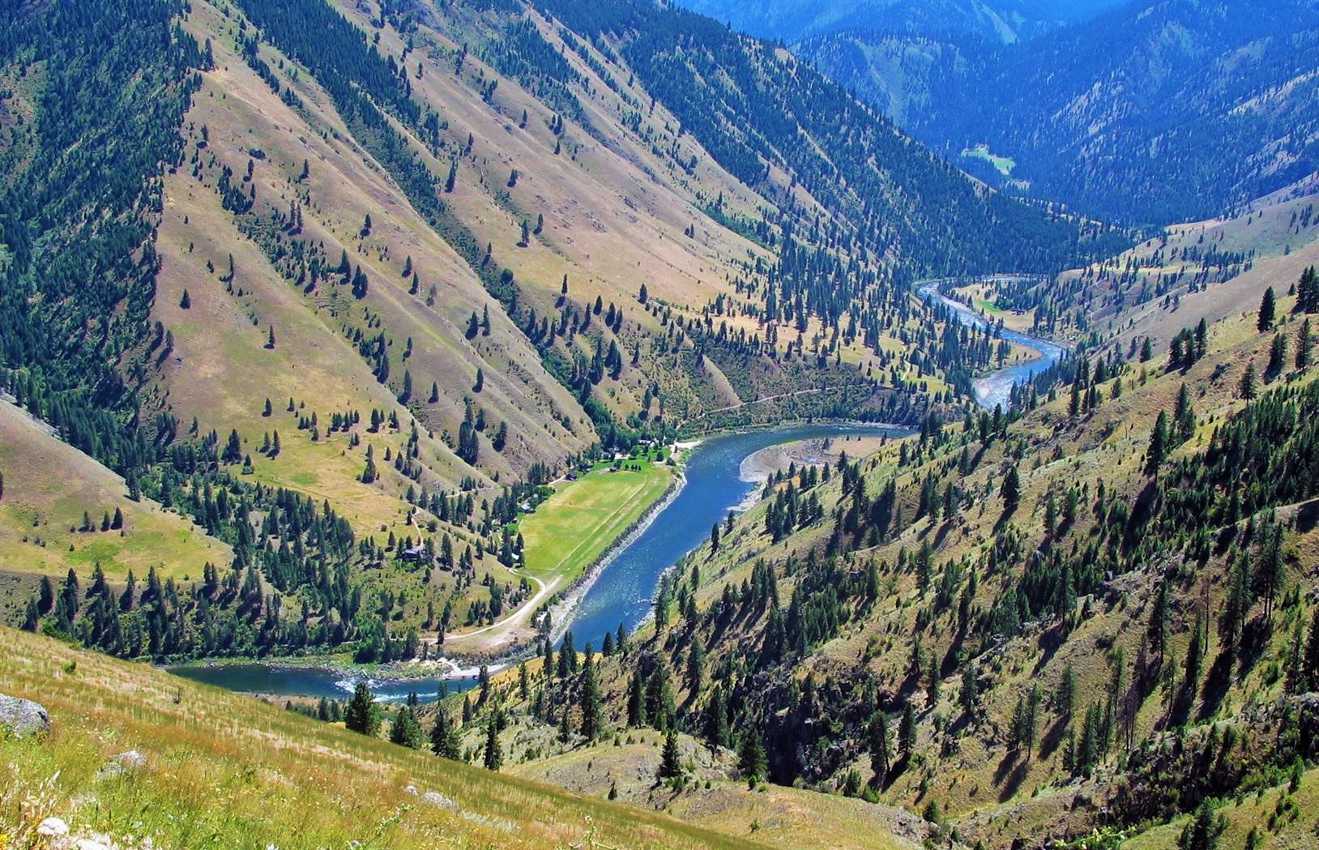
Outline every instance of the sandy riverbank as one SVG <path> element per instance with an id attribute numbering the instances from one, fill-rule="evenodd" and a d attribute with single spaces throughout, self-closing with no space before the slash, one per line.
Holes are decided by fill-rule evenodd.
<path id="1" fill-rule="evenodd" d="M 772 474 L 788 470 L 790 466 L 802 467 L 836 463 L 844 453 L 850 458 L 865 456 L 879 449 L 892 438 L 885 434 L 818 437 L 770 446 L 749 455 L 741 464 L 740 473 L 742 480 L 759 484 L 767 480 Z"/>

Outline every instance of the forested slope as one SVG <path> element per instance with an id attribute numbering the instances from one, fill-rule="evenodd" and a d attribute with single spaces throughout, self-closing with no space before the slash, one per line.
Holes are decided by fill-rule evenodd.
<path id="1" fill-rule="evenodd" d="M 540 738 L 527 771 L 574 784 L 589 781 L 590 726 L 668 729 L 699 739 L 717 764 L 654 768 L 696 801 L 710 794 L 683 777 L 762 779 L 901 805 L 969 842 L 1003 847 L 1077 838 L 1099 827 L 1123 837 L 1158 823 L 1227 815 L 1257 789 L 1270 789 L 1281 812 L 1290 812 L 1313 750 L 1319 618 L 1314 601 L 1317 564 L 1314 327 L 1319 287 L 1310 272 L 1299 282 L 1279 281 L 1261 308 L 1195 329 L 1167 356 L 1084 355 L 1071 362 L 1060 389 L 1025 395 L 1010 416 L 979 414 L 830 468 L 804 467 L 770 479 L 760 501 L 670 574 L 656 600 L 655 621 L 579 673 L 560 665 L 530 679 L 527 724 L 560 724 L 559 744 Z M 1283 846 L 1314 823 L 1281 816 L 1255 825 L 1262 846 Z M 537 761 L 564 748 L 577 751 L 575 773 L 556 755 L 540 773 Z M 495 705 L 522 705 L 512 678 Z"/>
<path id="2" fill-rule="evenodd" d="M 915 135 L 980 177 L 1016 192 L 1066 203 L 1072 209 L 1112 221 L 1160 225 L 1219 216 L 1315 172 L 1316 81 L 1313 71 L 1319 13 L 1312 2 L 1228 3 L 1193 0 L 1152 0 L 1112 9 L 1094 18 L 1005 47 L 928 27 L 913 33 L 860 29 L 805 38 L 794 50 L 841 84 L 852 87 Z"/>
<path id="3" fill-rule="evenodd" d="M 965 405 L 970 375 L 992 356 L 987 339 L 950 332 L 910 288 L 919 274 L 1022 266 L 1054 271 L 1101 254 L 1123 234 L 1004 198 L 941 162 L 858 102 L 772 45 L 735 36 L 694 15 L 622 5 L 601 22 L 590 9 L 498 2 L 459 6 L 329 4 L 322 0 L 115 6 L 66 1 L 24 8 L 3 42 L 5 385 L 21 405 L 124 480 L 122 500 L 148 500 L 192 519 L 234 557 L 225 564 L 185 551 L 163 576 L 133 575 L 161 587 L 141 598 L 123 575 L 89 595 L 94 563 L 43 559 L 51 579 L 35 607 L 48 628 L 77 632 L 112 653 L 162 657 L 353 648 L 361 661 L 424 655 L 449 632 L 494 622 L 533 596 L 511 525 L 561 472 L 647 437 L 795 417 L 841 415 L 914 422 Z M 68 490 L 68 511 L 104 511 Z M 197 588 L 169 585 L 170 576 L 202 577 Z"/>

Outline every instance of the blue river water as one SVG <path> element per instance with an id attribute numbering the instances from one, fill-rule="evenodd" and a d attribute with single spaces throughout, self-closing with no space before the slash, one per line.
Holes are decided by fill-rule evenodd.
<path id="1" fill-rule="evenodd" d="M 359 681 L 365 681 L 379 702 L 404 702 L 410 693 L 416 693 L 420 702 L 436 701 L 442 687 L 450 694 L 469 689 L 477 683 L 474 678 L 439 679 L 434 677 L 413 679 L 382 677 L 376 678 L 369 674 L 353 675 L 323 668 L 283 666 L 258 662 L 217 665 L 182 665 L 169 668 L 171 672 L 194 681 L 215 685 L 234 691 L 290 697 L 344 699 L 351 695 Z"/>
<path id="2" fill-rule="evenodd" d="M 1039 353 L 1038 357 L 994 371 L 973 381 L 973 390 L 978 403 L 989 410 L 999 405 L 1006 411 L 1012 387 L 1026 381 L 1057 363 L 1065 353 L 1065 349 L 1057 344 L 1004 328 L 1000 332 L 1003 339 L 1029 347 Z M 937 299 L 955 311 L 962 322 L 978 328 L 986 328 L 986 322 L 982 317 L 964 304 L 944 296 L 937 291 L 938 282 L 930 282 L 920 288 L 921 295 L 927 300 Z"/>
<path id="3" fill-rule="evenodd" d="M 661 574 L 708 538 L 713 524 L 724 520 L 729 512 L 741 505 L 758 485 L 741 477 L 741 465 L 748 456 L 768 446 L 821 437 L 843 438 L 850 435 L 907 434 L 908 430 L 878 425 L 819 423 L 720 435 L 702 442 L 691 452 L 685 467 L 686 486 L 644 532 L 618 553 L 581 600 L 571 624 L 575 646 L 582 649 L 588 641 L 598 650 L 606 632 L 616 631 L 620 623 L 630 632 L 649 614 Z"/>
<path id="4" fill-rule="evenodd" d="M 617 552 L 583 596 L 570 617 L 575 646 L 582 648 L 589 643 L 599 650 L 605 634 L 623 625 L 630 633 L 648 616 L 661 575 L 706 539 L 712 526 L 743 504 L 758 484 L 742 477 L 741 469 L 744 459 L 768 446 L 827 436 L 836 438 L 881 433 L 900 435 L 910 432 L 889 426 L 857 424 L 818 423 L 723 434 L 706 439 L 689 453 L 684 471 L 687 482 L 678 495 L 655 517 L 652 523 Z M 340 671 L 254 662 L 211 666 L 184 666 L 171 669 L 180 676 L 232 690 L 282 696 L 344 698 L 364 679 L 380 701 L 401 701 L 414 691 L 424 701 L 434 700 L 441 686 L 454 693 L 474 686 L 474 678 L 373 678 L 368 674 L 348 675 Z M 1006 409 L 1011 388 L 1057 363 L 1064 353 L 1062 346 L 1003 328 L 1002 337 L 1035 350 L 1040 356 L 981 376 L 972 383 L 977 402 L 988 409 L 1000 404 Z M 923 298 L 942 301 L 970 325 L 985 328 L 985 320 L 965 305 L 941 295 L 934 280 L 919 287 Z"/>
<path id="5" fill-rule="evenodd" d="M 576 647 L 583 648 L 589 641 L 598 651 L 606 632 L 614 632 L 621 623 L 630 633 L 646 617 L 662 573 L 706 539 L 714 522 L 720 522 L 747 499 L 757 484 L 741 477 L 741 465 L 748 456 L 768 446 L 820 437 L 843 438 L 850 435 L 905 434 L 906 430 L 882 425 L 819 423 L 717 435 L 706 440 L 690 451 L 684 470 L 686 484 L 646 529 L 618 552 L 581 599 L 570 621 Z M 239 664 L 177 666 L 171 672 L 202 682 L 238 691 L 283 696 L 346 698 L 359 680 L 365 680 L 381 701 L 401 701 L 414 691 L 424 701 L 435 699 L 441 680 L 434 678 L 414 679 L 347 675 L 341 671 L 255 662 Z M 474 685 L 472 678 L 447 679 L 450 693 L 464 690 Z"/>

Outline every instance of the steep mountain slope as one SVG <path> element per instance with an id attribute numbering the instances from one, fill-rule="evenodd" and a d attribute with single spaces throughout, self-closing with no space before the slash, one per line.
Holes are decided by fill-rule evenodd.
<path id="1" fill-rule="evenodd" d="M 1167 223 L 1215 216 L 1308 175 L 1316 170 L 1315 125 L 1319 112 L 1313 68 L 1319 45 L 1319 8 L 1307 0 L 1279 4 L 1159 0 L 1134 4 L 1007 48 L 987 48 L 963 41 L 897 38 L 888 32 L 839 34 L 803 41 L 799 54 L 881 106 L 911 132 L 991 182 L 1059 201 L 1089 214 L 1136 223 Z M 995 168 L 979 160 L 998 156 Z"/>
<path id="2" fill-rule="evenodd" d="M 511 676 L 495 706 L 523 706 L 544 725 L 561 724 L 557 743 L 543 737 L 527 755 L 529 772 L 572 785 L 602 781 L 590 771 L 592 745 L 579 734 L 598 688 L 605 727 L 681 728 L 727 762 L 722 773 L 698 762 L 671 775 L 695 811 L 709 792 L 686 785 L 685 775 L 752 776 L 900 805 L 987 847 L 1040 846 L 1105 829 L 1125 835 L 1165 821 L 1180 827 L 1207 801 L 1250 822 L 1247 795 L 1259 789 L 1289 813 L 1314 778 L 1303 779 L 1319 723 L 1319 619 L 1314 598 L 1319 566 L 1314 417 L 1319 399 L 1314 352 L 1318 290 L 1309 275 L 1299 305 L 1289 277 L 1272 279 L 1276 307 L 1269 322 L 1236 311 L 1208 326 L 1202 349 L 1142 361 L 1103 349 L 1067 363 L 1062 389 L 1028 397 L 1008 418 L 983 414 L 829 467 L 801 467 L 770 480 L 760 501 L 679 566 L 658 593 L 655 621 L 580 672 L 533 675 L 521 698 Z M 1283 846 L 1314 828 L 1313 819 L 1280 817 L 1258 826 L 1260 846 Z M 614 776 L 647 768 L 612 765 Z"/>
<path id="3" fill-rule="evenodd" d="M 1312 3 L 1226 3 L 1167 0 L 1114 12 L 1084 26 L 1047 37 L 1014 54 L 971 97 L 997 91 L 1011 94 L 979 115 L 985 122 L 948 123 L 949 139 L 989 143 L 991 149 L 1022 161 L 1016 178 L 1028 181 L 1041 196 L 1065 198 L 1079 209 L 1130 220 L 1162 222 L 1210 216 L 1270 192 L 1315 171 L 1319 84 L 1313 73 L 1314 57 L 1319 54 L 1319 7 Z M 1062 75 L 1045 72 L 1044 68 L 1066 69 Z"/>
<path id="4" fill-rule="evenodd" d="M 0 831 L 11 846 L 51 846 L 37 831 L 46 818 L 61 818 L 73 836 L 119 847 L 187 847 L 204 840 L 228 847 L 310 848 L 332 846 L 420 848 L 459 842 L 458 846 L 534 847 L 600 845 L 654 848 L 751 848 L 763 845 L 702 830 L 653 813 L 578 797 L 554 788 L 439 759 L 344 731 L 242 696 L 191 683 L 145 665 L 127 663 L 0 627 L 0 692 L 41 701 L 50 713 L 53 730 L 42 738 L 0 737 L 4 768 L 0 768 Z"/>
<path id="5" fill-rule="evenodd" d="M 1319 222 L 1315 216 L 1319 193 L 1312 178 L 1254 202 L 1236 217 L 1179 224 L 1109 260 L 1049 278 L 1024 279 L 980 289 L 976 297 L 989 308 L 1015 317 L 1024 328 L 1111 348 L 1130 358 L 1148 341 L 1152 351 L 1163 351 L 1175 335 L 1203 319 L 1210 323 L 1256 310 L 1265 290 L 1279 281 L 1298 281 L 1306 268 L 1319 262 Z"/>
<path id="6" fill-rule="evenodd" d="M 1010 43 L 1027 40 L 1063 25 L 1087 19 L 1118 4 L 1121 0 L 1074 0 L 1070 2 L 1050 2 L 1046 0 L 939 0 L 933 3 L 910 0 L 775 0 L 764 4 L 740 0 L 681 0 L 681 6 L 730 24 L 734 29 L 763 37 L 793 42 L 836 32 L 867 31 L 914 35 L 968 35 L 994 43 Z"/>
<path id="7" fill-rule="evenodd" d="M 960 90 L 985 63 L 985 56 L 994 54 L 994 48 L 977 39 L 933 35 L 925 32 L 913 34 L 863 30 L 847 30 L 808 37 L 793 44 L 794 52 L 817 67 L 833 80 L 874 105 L 883 114 L 903 128 L 925 128 L 931 121 L 927 116 L 943 114 L 943 102 L 950 99 L 960 101 Z M 944 154 L 972 173 L 981 174 L 975 161 L 958 159 L 954 150 Z M 998 185 L 1002 179 L 991 174 L 983 174 L 984 178 Z"/>
<path id="8" fill-rule="evenodd" d="M 793 211 L 792 191 L 799 185 L 832 216 L 840 232 L 825 237 L 855 251 L 856 244 L 880 260 L 903 258 L 902 265 L 919 275 L 949 268 L 1047 267 L 1058 262 L 1060 252 L 1099 251 L 1085 241 L 1097 231 L 1071 221 L 1041 216 L 1038 211 L 987 192 L 942 161 L 923 152 L 886 121 L 782 49 L 734 33 L 706 18 L 631 1 L 602 7 L 573 0 L 549 0 L 544 5 L 575 29 L 593 38 L 616 39 L 622 56 L 658 99 L 665 103 L 691 134 L 732 174 Z M 804 235 L 819 224 L 797 212 L 792 233 Z M 976 233 L 1001 233 L 1002 240 L 969 238 Z"/>
<path id="9" fill-rule="evenodd" d="M 491 624 L 534 597 L 512 522 L 548 494 L 545 484 L 575 465 L 681 431 L 830 414 L 912 421 L 958 405 L 987 350 L 939 333 L 939 318 L 910 289 L 918 275 L 1021 267 L 1048 273 L 1106 253 L 1124 234 L 1003 197 L 953 169 L 787 53 L 694 16 L 635 3 L 598 10 L 575 3 L 333 4 L 320 0 L 186 4 L 141 0 L 127 9 L 66 0 L 24 8 L 3 45 L 5 386 L 64 439 L 124 477 L 129 492 L 191 517 L 234 552 L 230 563 L 174 565 L 170 573 L 203 577 L 198 587 L 163 584 L 150 593 L 143 641 L 119 628 L 138 600 L 112 577 L 110 594 L 86 595 L 76 576 L 43 614 L 47 628 L 67 629 L 84 616 L 99 647 L 162 656 L 353 647 L 362 661 L 415 655 L 457 630 Z M 86 38 L 118 43 L 142 21 L 148 43 L 95 54 Z"/>

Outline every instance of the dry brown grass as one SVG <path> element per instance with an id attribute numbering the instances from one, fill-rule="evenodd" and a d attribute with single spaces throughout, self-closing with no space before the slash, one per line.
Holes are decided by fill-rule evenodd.
<path id="1" fill-rule="evenodd" d="M 274 708 L 253 699 L 188 682 L 153 668 L 74 649 L 47 639 L 0 628 L 0 692 L 41 701 L 50 711 L 55 730 L 45 739 L 0 739 L 0 834 L 16 836 L 29 824 L 51 815 L 65 818 L 76 832 L 102 832 L 133 848 L 150 836 L 155 847 L 298 848 L 346 847 L 656 848 L 751 847 L 751 843 L 705 831 L 644 810 L 584 799 L 557 789 L 418 753 Z M 97 776 L 109 757 L 131 748 L 145 756 L 146 767 L 115 777 Z M 427 803 L 426 791 L 441 793 L 449 802 Z"/>

